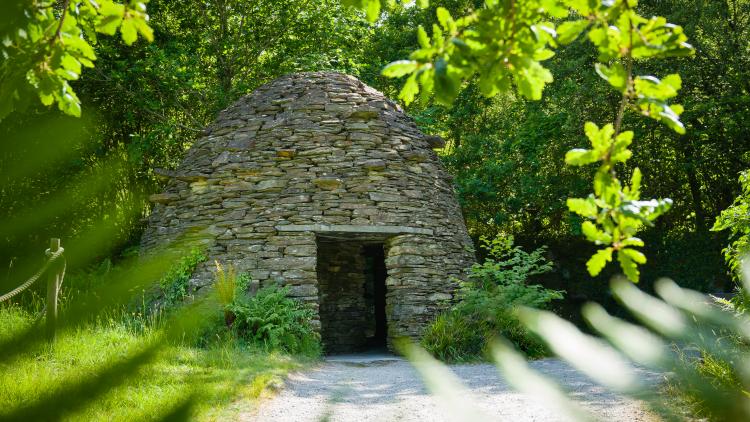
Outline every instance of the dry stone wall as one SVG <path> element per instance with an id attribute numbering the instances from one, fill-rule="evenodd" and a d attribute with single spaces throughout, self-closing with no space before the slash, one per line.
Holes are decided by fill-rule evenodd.
<path id="1" fill-rule="evenodd" d="M 189 151 L 177 171 L 161 173 L 167 180 L 164 193 L 153 195 L 154 208 L 141 244 L 145 250 L 180 240 L 202 245 L 211 259 L 197 270 L 191 283 L 195 290 L 212 283 L 211 263 L 214 258 L 249 273 L 257 285 L 280 283 L 291 286 L 292 294 L 317 308 L 320 302 L 317 277 L 319 240 L 377 241 L 385 244 L 387 279 L 387 309 L 389 336 L 416 336 L 427 322 L 452 299 L 458 279 L 475 258 L 450 178 L 432 148 L 438 146 L 441 140 L 423 135 L 399 107 L 377 91 L 350 76 L 328 72 L 290 74 L 261 87 L 224 110 Z"/>

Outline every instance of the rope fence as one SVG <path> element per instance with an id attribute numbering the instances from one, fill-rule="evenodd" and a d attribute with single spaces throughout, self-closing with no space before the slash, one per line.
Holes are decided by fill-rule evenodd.
<path id="1" fill-rule="evenodd" d="M 64 249 L 60 245 L 60 239 L 53 237 L 50 241 L 50 248 L 45 251 L 45 254 L 48 258 L 44 265 L 31 277 L 25 282 L 13 290 L 1 296 L 0 297 L 0 303 L 10 300 L 30 287 L 56 263 L 60 260 L 62 261 L 55 266 L 57 270 L 49 275 L 47 287 L 47 298 L 45 306 L 45 311 L 47 319 L 47 337 L 54 340 L 57 315 L 57 306 L 59 290 L 64 278 L 66 263 L 63 255 Z"/>
<path id="2" fill-rule="evenodd" d="M 49 248 L 46 252 L 49 257 L 43 266 L 30 278 L 24 283 L 12 291 L 1 296 L 0 297 L 0 302 L 6 301 L 12 298 L 21 293 L 31 286 L 45 273 L 52 263 L 62 256 L 63 251 L 64 253 L 64 248 L 60 248 L 56 253 L 51 253 Z"/>

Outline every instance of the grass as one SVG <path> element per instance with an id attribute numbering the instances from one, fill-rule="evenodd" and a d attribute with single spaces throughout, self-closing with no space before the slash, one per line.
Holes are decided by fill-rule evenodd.
<path id="1" fill-rule="evenodd" d="M 177 344 L 169 344 L 163 347 L 154 359 L 130 376 L 126 382 L 108 391 L 84 408 L 66 416 L 64 420 L 105 420 L 109 421 L 154 420 L 187 397 L 193 397 L 193 420 L 224 420 L 241 411 L 263 394 L 267 387 L 276 385 L 287 372 L 303 367 L 308 360 L 251 348 L 227 335 L 218 336 L 205 347 Z M 155 335 L 154 330 L 127 323 L 126 319 L 113 317 L 60 333 L 53 345 L 43 345 L 10 362 L 0 363 L 0 420 L 5 411 L 35 400 L 66 381 L 84 379 L 99 368 L 125 357 L 128 353 L 139 349 Z M 0 310 L 0 338 L 10 335 L 34 321 L 31 314 L 15 306 L 2 306 Z"/>

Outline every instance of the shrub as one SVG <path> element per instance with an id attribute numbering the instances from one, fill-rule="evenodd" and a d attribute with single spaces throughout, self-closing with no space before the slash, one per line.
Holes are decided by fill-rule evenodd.
<path id="1" fill-rule="evenodd" d="M 162 298 L 161 306 L 164 308 L 171 308 L 181 304 L 188 295 L 188 283 L 195 269 L 199 264 L 207 259 L 204 253 L 199 249 L 195 248 L 178 260 L 159 281 Z"/>
<path id="2" fill-rule="evenodd" d="M 229 264 L 225 270 L 223 265 L 216 260 L 214 262 L 216 269 L 216 277 L 214 287 L 217 292 L 217 297 L 220 303 L 225 306 L 229 305 L 236 299 L 237 277 L 235 269 L 233 265 Z"/>
<path id="3" fill-rule="evenodd" d="M 246 295 L 250 279 L 246 273 L 237 274 L 233 265 L 229 264 L 225 270 L 224 266 L 215 260 L 216 272 L 216 277 L 214 287 L 217 293 L 217 298 L 224 311 L 224 321 L 227 327 L 231 327 L 236 316 L 230 309 L 231 305 L 236 302 L 238 298 Z"/>
<path id="4" fill-rule="evenodd" d="M 553 265 L 543 257 L 546 248 L 540 248 L 528 253 L 513 244 L 513 237 L 499 237 L 492 240 L 482 239 L 484 246 L 488 251 L 489 257 L 484 263 L 473 265 L 467 282 L 463 283 L 460 290 L 458 303 L 447 312 L 441 315 L 426 329 L 421 341 L 422 346 L 441 360 L 456 362 L 475 360 L 481 358 L 492 340 L 499 335 L 505 337 L 530 356 L 535 357 L 543 356 L 546 352 L 544 346 L 521 325 L 515 313 L 516 306 L 544 308 L 553 300 L 562 298 L 562 292 L 546 289 L 539 285 L 527 285 L 529 277 L 550 271 Z"/>
<path id="5" fill-rule="evenodd" d="M 321 350 L 319 334 L 313 329 L 312 322 L 315 315 L 314 311 L 298 301 L 288 297 L 289 287 L 270 286 L 262 288 L 253 296 L 249 297 L 245 294 L 237 296 L 234 302 L 225 308 L 236 316 L 233 326 L 235 332 L 241 337 L 267 350 L 279 350 L 291 353 L 298 353 L 310 355 L 318 355 Z"/>

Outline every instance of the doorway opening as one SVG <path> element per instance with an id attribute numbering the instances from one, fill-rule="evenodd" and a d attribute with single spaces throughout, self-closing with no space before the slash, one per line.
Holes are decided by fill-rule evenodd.
<path id="1" fill-rule="evenodd" d="M 374 244 L 372 245 L 365 245 L 363 252 L 365 257 L 365 272 L 366 280 L 365 289 L 366 297 L 369 296 L 369 302 L 371 303 L 372 315 L 375 325 L 373 334 L 367 340 L 367 347 L 373 349 L 383 349 L 387 348 L 387 327 L 386 304 L 386 284 L 387 272 L 385 264 L 385 259 L 384 248 L 382 244 Z"/>
<path id="2" fill-rule="evenodd" d="M 334 239 L 319 237 L 317 244 L 317 268 L 319 299 L 319 311 L 321 326 L 321 335 L 325 352 L 329 354 L 358 352 L 385 349 L 387 345 L 386 280 L 387 276 L 383 243 L 364 241 Z"/>

